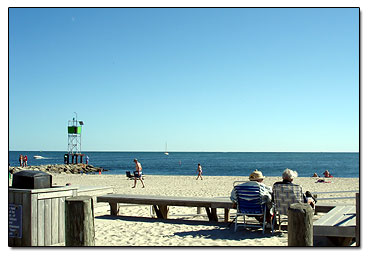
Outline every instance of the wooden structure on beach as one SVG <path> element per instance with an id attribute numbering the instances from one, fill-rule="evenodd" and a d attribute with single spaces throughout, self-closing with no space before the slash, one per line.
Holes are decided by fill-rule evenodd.
<path id="1" fill-rule="evenodd" d="M 19 225 L 17 236 L 8 238 L 9 246 L 44 246 L 57 245 L 65 241 L 65 198 L 77 195 L 77 187 L 71 187 L 57 187 L 41 189 L 25 189 L 9 188 L 9 204 L 21 209 L 21 215 L 18 219 L 17 225 Z"/>
<path id="2" fill-rule="evenodd" d="M 108 194 L 110 195 L 98 196 L 97 198 L 97 202 L 108 202 L 110 205 L 110 214 L 114 216 L 118 215 L 119 211 L 119 203 L 134 204 L 152 205 L 155 211 L 158 218 L 168 219 L 168 206 L 175 206 L 198 207 L 205 207 L 209 220 L 209 221 L 218 222 L 217 208 L 224 208 L 224 222 L 229 222 L 229 211 L 233 205 L 232 201 L 228 198 L 207 198 L 185 197 L 168 196 L 138 195 Z"/>
<path id="3" fill-rule="evenodd" d="M 88 187 L 66 186 L 38 189 L 27 189 L 9 188 L 8 194 L 9 198 L 9 229 L 8 246 L 43 246 L 64 245 L 65 239 L 65 204 L 66 198 L 83 195 L 88 195 L 93 197 L 96 203 L 96 195 L 107 194 L 114 192 L 112 187 Z"/>
<path id="4" fill-rule="evenodd" d="M 313 227 L 313 233 L 314 237 L 321 237 L 327 239 L 328 241 L 336 246 L 348 246 L 352 243 L 355 238 L 356 242 L 356 246 L 360 246 L 360 205 L 359 192 L 356 195 L 356 205 L 338 205 L 334 207 L 327 213 L 318 220 L 314 222 Z"/>

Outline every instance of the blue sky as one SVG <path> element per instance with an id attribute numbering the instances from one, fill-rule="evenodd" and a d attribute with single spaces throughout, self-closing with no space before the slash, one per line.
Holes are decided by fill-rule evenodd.
<path id="1" fill-rule="evenodd" d="M 359 12 L 357 8 L 245 9 L 65 9 L 9 9 L 9 150 L 67 150 L 67 123 L 77 114 L 84 123 L 82 138 L 82 150 L 149 151 L 163 151 L 167 141 L 169 151 L 310 151 L 329 152 L 336 151 L 359 152 Z"/>

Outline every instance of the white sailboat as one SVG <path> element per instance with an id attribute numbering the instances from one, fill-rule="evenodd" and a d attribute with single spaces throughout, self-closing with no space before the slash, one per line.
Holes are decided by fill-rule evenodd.
<path id="1" fill-rule="evenodd" d="M 167 150 L 167 143 L 166 141 L 165 149 L 165 153 L 163 154 L 168 155 L 169 155 L 169 152 Z"/>

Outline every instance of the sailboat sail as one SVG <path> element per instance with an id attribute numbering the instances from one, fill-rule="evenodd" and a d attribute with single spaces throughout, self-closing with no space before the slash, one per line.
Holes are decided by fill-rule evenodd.
<path id="1" fill-rule="evenodd" d="M 165 153 L 163 154 L 168 155 L 169 155 L 168 151 L 167 150 L 167 143 L 166 141 L 165 149 Z"/>

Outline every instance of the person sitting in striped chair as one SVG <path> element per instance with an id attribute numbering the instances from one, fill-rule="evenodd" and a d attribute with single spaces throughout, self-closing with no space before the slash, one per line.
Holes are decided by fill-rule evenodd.
<path id="1" fill-rule="evenodd" d="M 241 186 L 248 186 L 256 183 L 257 182 L 260 188 L 260 193 L 262 200 L 262 205 L 264 202 L 267 206 L 266 212 L 267 222 L 270 224 L 273 213 L 271 210 L 272 206 L 272 187 L 268 186 L 263 183 L 264 177 L 261 171 L 257 170 L 255 170 L 250 174 L 249 179 L 250 181 L 239 185 Z M 233 203 L 233 207 L 236 208 L 237 195 L 236 194 L 235 189 L 233 189 L 231 193 L 231 195 L 230 199 L 231 199 Z M 263 218 L 263 216 L 258 216 L 260 217 L 254 217 L 260 222 L 262 222 Z"/>

